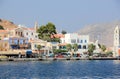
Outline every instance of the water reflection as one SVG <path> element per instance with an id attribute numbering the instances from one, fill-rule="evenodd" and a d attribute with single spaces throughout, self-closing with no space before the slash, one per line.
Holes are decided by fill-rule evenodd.
<path id="1" fill-rule="evenodd" d="M 113 63 L 116 64 L 120 64 L 120 60 L 113 60 Z"/>

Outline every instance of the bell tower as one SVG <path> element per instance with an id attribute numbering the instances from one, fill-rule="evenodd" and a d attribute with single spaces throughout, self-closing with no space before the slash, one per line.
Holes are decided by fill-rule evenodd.
<path id="1" fill-rule="evenodd" d="M 37 32 L 38 28 L 38 23 L 36 21 L 34 26 L 35 32 Z"/>
<path id="2" fill-rule="evenodd" d="M 114 47 L 114 48 L 113 52 L 114 50 L 113 55 L 115 56 L 119 56 L 119 52 L 118 51 L 120 44 L 120 30 L 118 26 L 119 25 L 117 25 L 114 30 L 114 45 L 113 43 Z"/>

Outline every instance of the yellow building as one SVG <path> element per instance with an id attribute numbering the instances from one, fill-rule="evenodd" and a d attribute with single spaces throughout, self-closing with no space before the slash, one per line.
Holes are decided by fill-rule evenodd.
<path id="1" fill-rule="evenodd" d="M 32 40 L 30 41 L 31 45 L 31 49 L 33 54 L 40 54 L 41 52 L 42 55 L 49 56 L 50 54 L 51 52 L 52 54 L 52 43 L 38 39 L 39 40 Z M 40 45 L 41 45 L 41 49 L 39 51 L 37 47 L 39 45 Z"/>
<path id="2" fill-rule="evenodd" d="M 9 31 L 7 30 L 0 30 L 0 40 L 5 39 L 3 38 L 9 37 Z"/>
<path id="3" fill-rule="evenodd" d="M 9 45 L 9 41 L 5 40 L 0 40 L 0 51 L 8 51 L 10 49 Z"/>

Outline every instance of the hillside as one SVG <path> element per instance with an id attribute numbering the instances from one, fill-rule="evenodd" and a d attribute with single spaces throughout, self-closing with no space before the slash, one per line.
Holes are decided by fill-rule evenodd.
<path id="1" fill-rule="evenodd" d="M 0 25 L 3 26 L 4 29 L 8 28 L 9 29 L 18 27 L 14 24 L 14 23 L 6 20 L 0 19 Z"/>
<path id="2" fill-rule="evenodd" d="M 108 47 L 114 46 L 113 45 L 113 34 L 114 36 L 113 32 L 114 34 L 114 30 L 117 24 L 118 25 L 119 25 L 120 28 L 120 21 L 115 21 L 113 22 L 108 23 L 94 24 L 88 25 L 78 31 L 79 34 L 86 34 L 90 35 L 90 41 L 94 41 L 93 42 L 96 40 L 99 40 L 99 43 L 106 45 Z"/>

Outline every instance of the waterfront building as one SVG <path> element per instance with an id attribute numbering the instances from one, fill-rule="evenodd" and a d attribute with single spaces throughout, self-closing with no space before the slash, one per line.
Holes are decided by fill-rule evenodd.
<path id="1" fill-rule="evenodd" d="M 63 45 L 61 43 L 57 42 L 51 42 L 52 46 L 52 49 L 58 49 Z M 61 39 L 65 37 L 65 35 L 63 34 L 55 34 L 50 36 L 52 37 L 50 38 L 57 38 Z"/>
<path id="2" fill-rule="evenodd" d="M 31 49 L 34 51 L 37 51 L 38 50 L 37 46 L 40 45 L 41 45 L 42 48 L 45 48 L 47 43 L 47 42 L 39 39 L 37 40 L 32 40 L 30 41 L 31 45 Z"/>
<path id="3" fill-rule="evenodd" d="M 11 49 L 29 49 L 30 47 L 29 48 L 28 38 L 24 37 L 9 37 L 8 40 L 9 40 L 9 44 Z M 8 39 L 3 39 L 6 40 Z"/>
<path id="4" fill-rule="evenodd" d="M 16 36 L 29 38 L 28 39 L 29 41 L 32 40 L 38 39 L 38 33 L 36 31 L 38 30 L 36 28 L 38 27 L 36 26 L 33 28 L 28 28 L 22 25 L 19 25 L 17 28 L 10 30 L 10 36 L 14 36 L 12 37 Z"/>
<path id="5" fill-rule="evenodd" d="M 113 56 L 120 56 L 119 47 L 120 49 L 120 30 L 118 26 L 119 25 L 117 25 L 114 30 L 114 42 L 113 46 L 114 44 L 113 49 Z"/>
<path id="6" fill-rule="evenodd" d="M 18 56 L 20 54 L 25 56 L 26 54 L 26 50 L 30 48 L 28 41 L 28 39 L 24 37 L 9 37 L 7 38 L 2 39 L 4 40 L 0 40 L 0 55 L 13 56 Z"/>
<path id="7" fill-rule="evenodd" d="M 49 55 L 52 51 L 52 45 L 54 45 L 50 42 L 44 41 L 39 39 L 37 40 L 32 40 L 30 41 L 31 45 L 31 49 L 33 54 L 41 54 L 45 56 L 49 56 Z M 39 51 L 37 46 L 40 45 L 41 47 Z"/>
<path id="8" fill-rule="evenodd" d="M 0 40 L 5 39 L 3 38 L 9 37 L 9 31 L 7 30 L 0 30 Z"/>
<path id="9" fill-rule="evenodd" d="M 0 40 L 0 51 L 8 51 L 10 49 L 9 42 L 8 40 Z"/>
<path id="10" fill-rule="evenodd" d="M 61 45 L 63 45 L 63 46 L 67 44 L 73 44 L 71 45 L 75 44 L 78 44 L 78 49 L 77 53 L 82 54 L 85 52 L 87 52 L 88 48 L 89 39 L 89 35 L 82 35 L 75 33 L 67 33 L 69 34 L 65 34 L 65 36 L 59 39 L 61 40 L 60 43 L 61 41 Z"/>

